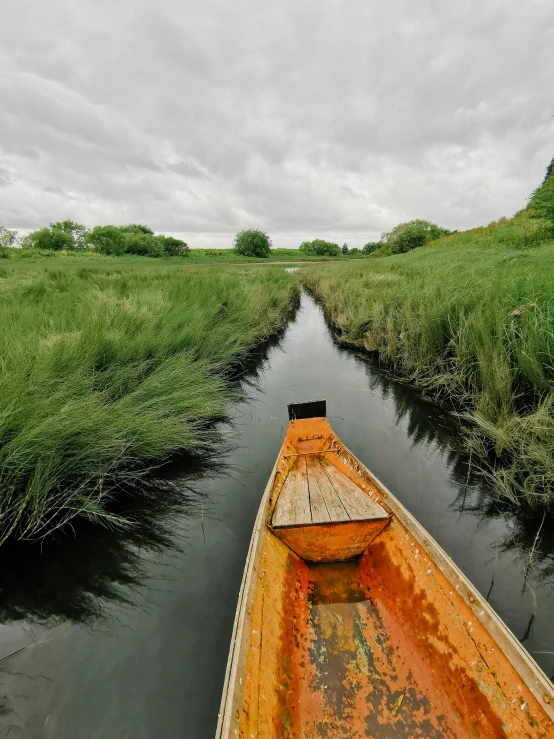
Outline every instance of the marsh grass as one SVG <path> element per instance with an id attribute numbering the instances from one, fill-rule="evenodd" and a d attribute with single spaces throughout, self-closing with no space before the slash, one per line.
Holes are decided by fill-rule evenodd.
<path id="1" fill-rule="evenodd" d="M 450 403 L 468 422 L 465 428 L 468 447 L 482 459 L 492 460 L 492 473 L 500 493 L 517 504 L 524 501 L 533 506 L 550 505 L 554 499 L 554 281 L 554 243 L 551 223 L 529 218 L 525 212 L 510 220 L 504 219 L 485 228 L 452 235 L 405 255 L 371 258 L 364 262 L 306 267 L 300 272 L 303 283 L 321 300 L 328 318 L 337 329 L 341 341 L 374 352 L 397 373 L 423 389 L 428 395 Z"/>
<path id="2" fill-rule="evenodd" d="M 298 296 L 297 282 L 281 268 L 201 267 L 124 258 L 10 260 L 0 286 L 0 543 L 10 537 L 37 538 L 77 516 L 120 526 L 121 520 L 106 506 L 122 484 L 143 474 L 145 469 L 180 452 L 201 450 L 210 440 L 209 422 L 223 416 L 234 391 L 229 378 L 253 347 L 281 326 Z"/>

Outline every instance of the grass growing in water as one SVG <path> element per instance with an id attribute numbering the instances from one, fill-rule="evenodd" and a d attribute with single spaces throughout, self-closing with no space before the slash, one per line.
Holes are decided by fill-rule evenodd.
<path id="1" fill-rule="evenodd" d="M 525 211 L 512 219 L 504 219 L 487 227 L 446 237 L 407 254 L 369 259 L 363 262 L 305 267 L 300 274 L 304 283 L 323 303 L 327 316 L 339 331 L 341 341 L 375 352 L 394 370 L 437 398 L 451 400 L 472 422 L 467 438 L 469 447 L 483 458 L 494 452 L 500 460 L 493 473 L 500 492 L 518 504 L 522 499 L 533 506 L 550 506 L 554 500 L 554 282 L 554 245 L 552 224 Z"/>
<path id="2" fill-rule="evenodd" d="M 279 328 L 299 293 L 296 281 L 281 268 L 237 267 L 212 268 L 152 262 L 128 258 L 12 260 L 2 265 L 0 289 L 0 543 L 10 536 L 37 538 L 77 515 L 106 522 L 115 521 L 105 505 L 120 483 L 141 473 L 147 466 L 178 452 L 199 449 L 206 443 L 206 423 L 223 415 L 232 393 L 228 373 L 256 344 Z"/>

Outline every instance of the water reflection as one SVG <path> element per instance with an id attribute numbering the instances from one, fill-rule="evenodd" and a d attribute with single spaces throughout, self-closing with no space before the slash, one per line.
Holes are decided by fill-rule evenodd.
<path id="1" fill-rule="evenodd" d="M 128 519 L 130 525 L 124 529 L 112 529 L 76 521 L 71 532 L 46 539 L 41 545 L 10 547 L 1 552 L 0 567 L 0 618 L 3 623 L 23 619 L 41 623 L 63 620 L 85 624 L 90 624 L 106 615 L 101 604 L 109 601 L 134 606 L 133 593 L 146 583 L 150 558 L 155 554 L 182 549 L 183 541 L 177 542 L 170 523 L 176 515 L 195 516 L 201 506 L 201 499 L 184 480 L 150 480 L 143 483 L 140 495 L 135 499 L 129 497 L 125 506 L 118 506 L 118 511 Z"/>
<path id="2" fill-rule="evenodd" d="M 176 460 L 127 495 L 121 509 L 135 524 L 125 531 L 75 524 L 75 529 L 35 547 L 23 546 L 0 550 L 0 657 L 17 652 L 0 666 L 0 736 L 15 735 L 15 725 L 25 737 L 45 739 L 149 739 L 153 736 L 204 738 L 214 734 L 236 600 L 251 532 L 261 495 L 285 433 L 287 401 L 326 397 L 331 423 L 340 437 L 403 502 L 469 577 L 548 673 L 554 673 L 554 649 L 551 621 L 554 608 L 552 523 L 530 516 L 494 501 L 480 472 L 456 451 L 456 426 L 446 413 L 393 379 L 368 359 L 335 343 L 315 302 L 306 297 L 283 336 L 259 348 L 254 357 L 234 370 L 238 398 L 232 409 L 232 422 L 218 425 L 220 444 L 209 457 Z"/>
<path id="3" fill-rule="evenodd" d="M 0 621 L 5 625 L 13 622 L 24 624 L 13 644 L 16 649 L 0 656 L 0 737 L 22 734 L 21 713 L 11 706 L 8 695 L 2 696 L 2 687 L 9 679 L 17 687 L 17 703 L 32 701 L 42 688 L 36 681 L 51 679 L 33 670 L 19 669 L 16 665 L 33 650 L 71 633 L 71 623 L 91 631 L 115 634 L 122 625 L 121 610 L 158 608 L 157 594 L 163 584 L 153 565 L 156 559 L 182 556 L 187 543 L 185 520 L 209 513 L 209 503 L 205 494 L 194 488 L 194 481 L 222 473 L 221 456 L 225 448 L 220 443 L 217 455 L 179 461 L 179 476 L 143 480 L 138 488 L 127 488 L 116 510 L 128 521 L 128 527 L 112 529 L 77 521 L 71 531 L 48 538 L 40 545 L 5 546 L 0 552 Z M 172 469 L 168 468 L 164 473 L 170 476 Z"/>

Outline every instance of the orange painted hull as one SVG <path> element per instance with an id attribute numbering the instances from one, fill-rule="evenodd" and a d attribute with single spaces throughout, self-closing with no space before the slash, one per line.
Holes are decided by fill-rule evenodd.
<path id="1" fill-rule="evenodd" d="M 217 732 L 218 739 L 264 737 L 391 739 L 395 737 L 483 737 L 492 739 L 554 737 L 554 687 L 492 610 L 442 550 L 404 508 L 339 441 L 324 417 L 291 421 L 282 450 L 263 497 L 255 526 L 240 594 Z M 271 530 L 271 515 L 295 455 L 332 449 L 333 464 L 392 516 L 359 557 L 347 561 L 315 563 L 304 560 Z M 306 526 L 312 538 L 306 545 L 315 546 L 316 527 Z M 293 535 L 302 537 L 302 526 Z"/>
<path id="2" fill-rule="evenodd" d="M 295 553 L 305 560 L 312 562 L 329 562 L 346 560 L 357 556 L 363 552 L 388 523 L 388 520 L 365 523 L 355 522 L 338 525 L 332 524 L 291 527 L 274 530 L 274 534 L 279 538 Z"/>

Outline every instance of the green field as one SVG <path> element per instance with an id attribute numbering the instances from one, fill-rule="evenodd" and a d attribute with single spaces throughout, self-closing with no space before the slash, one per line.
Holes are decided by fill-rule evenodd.
<path id="1" fill-rule="evenodd" d="M 323 304 L 327 317 L 336 328 L 340 341 L 373 352 L 393 371 L 424 390 L 429 396 L 448 403 L 464 416 L 465 439 L 475 461 L 488 465 L 499 493 L 517 504 L 524 502 L 536 507 L 552 505 L 554 498 L 554 228 L 552 220 L 536 217 L 546 212 L 533 210 L 536 195 L 530 207 L 512 219 L 503 219 L 486 227 L 448 236 L 405 254 L 371 257 L 363 262 L 303 267 L 300 273 L 303 283 Z"/>
<path id="2" fill-rule="evenodd" d="M 277 262 L 283 261 L 304 262 L 324 261 L 364 259 L 368 257 L 362 254 L 344 255 L 341 253 L 335 256 L 308 255 L 296 249 L 273 248 L 268 259 L 263 259 L 252 257 L 246 257 L 239 255 L 232 249 L 191 249 L 187 258 L 192 262 L 259 262 L 264 263 L 276 261 Z"/>
<path id="3" fill-rule="evenodd" d="M 93 520 L 115 521 L 105 505 L 121 483 L 134 479 L 149 466 L 180 452 L 200 451 L 209 439 L 208 423 L 224 415 L 233 391 L 230 375 L 251 349 L 283 325 L 298 296 L 298 282 L 281 268 L 195 266 L 184 259 L 155 260 L 146 258 L 68 255 L 51 258 L 32 256 L 0 259 L 0 542 L 9 537 L 37 538 L 79 514 Z"/>
<path id="4" fill-rule="evenodd" d="M 165 264 L 216 264 L 239 263 L 266 264 L 274 262 L 305 262 L 350 261 L 369 258 L 361 253 L 344 255 L 340 253 L 335 256 L 307 255 L 297 249 L 272 249 L 269 258 L 247 257 L 237 254 L 234 249 L 190 249 L 187 256 L 177 257 L 161 257 L 156 261 L 161 261 Z M 5 269 L 4 260 L 10 260 L 67 259 L 105 260 L 105 255 L 93 250 L 64 250 L 60 251 L 23 248 L 0 247 L 0 263 Z M 123 255 L 118 259 L 139 261 L 145 260 L 151 261 L 151 257 L 139 257 L 132 255 Z"/>

